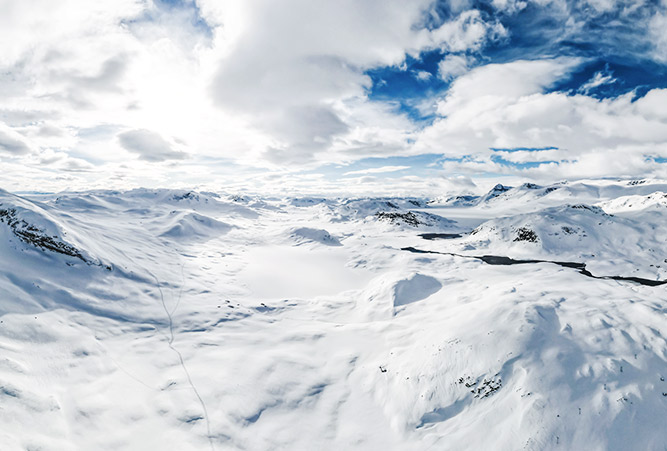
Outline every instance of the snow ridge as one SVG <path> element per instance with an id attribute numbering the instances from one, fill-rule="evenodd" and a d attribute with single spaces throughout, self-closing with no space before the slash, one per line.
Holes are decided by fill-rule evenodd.
<path id="1" fill-rule="evenodd" d="M 485 195 L 453 193 L 436 198 L 274 198 L 181 190 L 98 191 L 20 196 L 0 191 L 0 423 L 0 442 L 3 449 L 239 449 L 244 450 L 289 449 L 413 450 L 524 449 L 658 450 L 666 448 L 667 379 L 667 245 L 665 181 L 591 181 L 495 187 Z"/>

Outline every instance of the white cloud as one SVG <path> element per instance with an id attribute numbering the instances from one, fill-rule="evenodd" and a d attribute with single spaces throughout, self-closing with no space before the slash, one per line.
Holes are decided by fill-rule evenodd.
<path id="1" fill-rule="evenodd" d="M 445 81 L 450 81 L 469 71 L 470 67 L 474 62 L 474 58 L 464 55 L 449 54 L 438 63 L 438 73 L 441 79 Z"/>
<path id="2" fill-rule="evenodd" d="M 363 71 L 376 66 L 402 66 L 406 53 L 415 55 L 425 49 L 442 49 L 461 51 L 479 48 L 491 33 L 498 33 L 498 26 L 485 24 L 478 11 L 466 11 L 432 30 L 416 27 L 432 4 L 431 0 L 422 0 L 408 3 L 398 0 L 339 1 L 314 3 L 306 0 L 294 0 L 278 3 L 266 0 L 245 0 L 216 7 L 209 1 L 203 1 L 203 10 L 214 16 L 213 21 L 236 24 L 224 45 L 226 50 L 219 66 L 212 89 L 215 102 L 222 109 L 247 118 L 252 125 L 275 140 L 266 156 L 276 163 L 282 161 L 294 163 L 320 160 L 318 154 L 362 124 L 358 120 L 346 121 L 342 111 L 365 97 L 371 81 Z M 332 127 L 327 129 L 309 118 L 311 111 L 317 111 Z M 363 127 L 381 127 L 380 118 L 366 117 Z M 284 132 L 285 123 L 300 123 L 298 128 L 292 127 L 289 136 Z M 369 148 L 376 143 L 367 142 Z"/>
<path id="3" fill-rule="evenodd" d="M 501 38 L 507 36 L 507 30 L 498 22 L 489 23 L 484 20 L 479 10 L 471 9 L 461 13 L 456 19 L 445 23 L 431 33 L 431 39 L 439 44 L 438 46 L 443 50 L 449 52 L 462 52 L 470 50 L 479 50 L 487 40 L 492 40 Z"/>
<path id="4" fill-rule="evenodd" d="M 427 71 L 423 71 L 419 70 L 421 71 L 416 71 L 414 72 L 415 78 L 421 81 L 427 81 L 431 79 L 432 78 L 432 74 Z"/>
<path id="5" fill-rule="evenodd" d="M 667 105 L 667 89 L 655 89 L 650 91 L 643 97 L 635 102 L 634 106 L 638 114 L 648 119 L 657 120 L 661 122 L 667 122 L 667 110 L 664 105 Z"/>
<path id="6" fill-rule="evenodd" d="M 461 101 L 467 102 L 473 98 L 492 97 L 499 99 L 511 99 L 542 92 L 559 80 L 563 78 L 582 62 L 579 58 L 559 58 L 528 61 L 520 60 L 503 64 L 489 64 L 478 68 L 456 81 L 448 93 L 447 100 L 441 104 L 444 112 L 453 103 Z"/>
<path id="7" fill-rule="evenodd" d="M 32 152 L 32 149 L 26 141 L 24 137 L 11 128 L 0 122 L 0 155 L 5 154 L 12 156 L 26 155 Z"/>
<path id="8" fill-rule="evenodd" d="M 648 155 L 667 157 L 667 118 L 662 107 L 667 96 L 667 90 L 652 90 L 646 96 L 634 101 L 632 93 L 615 98 L 599 100 L 587 96 L 544 92 L 555 81 L 562 78 L 577 66 L 577 60 L 558 59 L 538 61 L 522 61 L 501 65 L 492 64 L 475 69 L 455 81 L 449 92 L 438 105 L 438 112 L 442 117 L 421 132 L 416 144 L 419 152 L 442 152 L 453 159 L 444 164 L 447 170 L 465 173 L 518 173 L 546 178 L 597 176 L 647 175 L 649 171 L 660 170 L 646 160 Z M 511 163 L 525 163 L 555 160 L 561 163 L 528 168 L 507 166 L 491 159 L 491 155 L 500 156 Z M 557 147 L 558 149 L 535 152 L 492 152 L 491 147 L 504 149 Z"/>
<path id="9" fill-rule="evenodd" d="M 667 5 L 663 4 L 664 8 L 663 11 L 658 12 L 654 15 L 653 15 L 648 24 L 648 32 L 654 49 L 652 53 L 653 58 L 662 62 L 667 62 Z"/>
<path id="10" fill-rule="evenodd" d="M 48 61 L 61 58 L 68 61 L 69 67 L 79 70 L 89 67 L 84 59 L 72 60 L 85 51 L 90 58 L 93 65 L 110 52 L 95 54 L 101 41 L 110 42 L 124 31 L 118 27 L 119 20 L 135 18 L 145 8 L 145 2 L 138 0 L 103 0 L 92 2 L 84 0 L 64 0 L 55 2 L 48 0 L 15 1 L 3 1 L 0 19 L 0 40 L 3 44 L 3 51 L 0 55 L 0 66 L 9 67 L 20 61 L 27 61 L 31 58 L 37 58 Z M 27 50 L 33 50 L 32 55 L 28 54 Z M 94 48 L 85 48 L 92 44 Z"/>
<path id="11" fill-rule="evenodd" d="M 513 0 L 492 0 L 493 6 L 499 10 L 511 13 L 515 13 L 522 10 L 528 6 L 529 1 Z"/>
<path id="12" fill-rule="evenodd" d="M 304 0 L 289 0 L 280 4 L 269 0 L 189 1 L 166 9 L 156 2 L 143 0 L 58 1 L 34 0 L 7 3 L 0 18 L 0 40 L 5 43 L 0 59 L 0 91 L 3 101 L 0 117 L 6 124 L 4 156 L 24 159 L 34 152 L 47 170 L 61 170 L 66 161 L 86 161 L 98 170 L 89 180 L 112 167 L 131 178 L 132 168 L 121 166 L 127 154 L 118 148 L 125 147 L 154 163 L 188 154 L 195 162 L 219 157 L 255 167 L 296 168 L 332 161 L 347 163 L 364 156 L 409 153 L 408 139 L 415 126 L 404 116 L 396 113 L 393 105 L 369 102 L 366 95 L 371 82 L 364 72 L 371 67 L 405 65 L 406 54 L 416 56 L 425 49 L 461 50 L 478 49 L 501 29 L 497 24 L 487 24 L 478 12 L 459 8 L 456 14 L 429 30 L 421 26 L 433 8 L 433 0 L 418 0 L 407 4 L 399 0 L 375 0 L 314 3 Z M 150 130 L 166 142 L 137 143 L 115 138 L 125 130 Z M 38 164 L 36 159 L 25 160 L 25 164 Z M 164 174 L 164 165 L 153 170 Z"/>
<path id="13" fill-rule="evenodd" d="M 594 89 L 607 84 L 611 84 L 616 82 L 612 75 L 601 71 L 594 74 L 592 78 L 584 84 L 577 91 L 584 94 L 588 94 Z"/>
<path id="14" fill-rule="evenodd" d="M 583 95 L 545 94 L 550 86 L 568 76 L 581 61 L 574 59 L 549 59 L 472 67 L 486 62 L 483 50 L 489 41 L 506 38 L 512 34 L 488 13 L 474 10 L 468 0 L 448 2 L 449 13 L 440 16 L 432 0 L 348 0 L 321 2 L 302 0 L 189 0 L 165 9 L 152 0 L 29 0 L 3 3 L 0 19 L 0 98 L 0 158 L 7 171 L 24 166 L 25 186 L 103 186 L 217 180 L 223 174 L 235 180 L 228 167 L 258 168 L 281 174 L 328 163 L 351 164 L 357 159 L 444 152 L 453 157 L 472 155 L 467 161 L 446 163 L 461 170 L 512 171 L 491 160 L 489 147 L 560 147 L 547 153 L 513 152 L 505 160 L 520 163 L 546 157 L 566 161 L 556 170 L 583 173 L 585 164 L 598 164 L 612 172 L 647 170 L 644 155 L 664 155 L 667 93 L 655 89 L 634 103 L 629 96 L 599 101 Z M 365 70 L 382 66 L 409 71 L 405 55 L 416 57 L 424 50 L 440 51 L 448 56 L 439 64 L 438 76 L 452 84 L 447 94 L 414 100 L 413 109 L 438 115 L 432 126 L 412 122 L 395 102 L 375 102 L 367 99 L 371 82 Z M 629 1 L 590 0 L 566 25 L 567 34 L 583 30 L 586 15 L 598 16 L 612 10 L 628 15 L 639 6 Z M 664 62 L 667 48 L 664 7 L 646 21 L 654 58 Z M 522 0 L 494 0 L 493 5 L 505 14 L 515 14 L 527 6 Z M 600 157 L 606 150 L 611 155 L 631 154 L 632 164 L 614 165 Z M 541 2 L 551 12 L 566 15 L 573 11 L 565 2 Z M 589 90 L 613 80 L 601 72 L 585 86 Z M 434 80 L 428 72 L 414 72 L 427 89 Z M 127 151 L 139 156 L 127 165 Z M 402 183 L 417 183 L 400 177 Z"/>
<path id="15" fill-rule="evenodd" d="M 374 168 L 352 171 L 350 171 L 343 174 L 344 176 L 369 174 L 386 173 L 395 172 L 411 168 L 408 166 L 384 166 L 382 167 Z"/>
<path id="16" fill-rule="evenodd" d="M 543 150 L 514 150 L 510 151 L 504 150 L 496 150 L 492 155 L 499 157 L 506 161 L 519 164 L 524 163 L 530 163 L 554 161 L 558 161 L 566 159 L 568 157 L 567 152 L 561 149 L 545 149 Z"/>
<path id="17" fill-rule="evenodd" d="M 175 150 L 172 143 L 167 142 L 163 137 L 156 133 L 145 129 L 136 129 L 123 132 L 118 135 L 119 143 L 128 151 L 138 154 L 139 158 L 151 162 L 163 162 L 163 161 L 184 159 L 187 155 L 183 152 Z"/>

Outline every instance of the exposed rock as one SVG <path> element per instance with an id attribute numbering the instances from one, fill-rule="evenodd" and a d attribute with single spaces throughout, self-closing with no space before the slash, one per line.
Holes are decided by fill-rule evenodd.
<path id="1" fill-rule="evenodd" d="M 78 258 L 87 263 L 80 251 L 73 246 L 58 240 L 57 237 L 52 237 L 48 236 L 40 229 L 19 218 L 15 209 L 0 209 L 0 222 L 5 223 L 9 226 L 13 234 L 23 242 L 34 246 L 38 248 Z"/>
<path id="2" fill-rule="evenodd" d="M 533 231 L 524 227 L 522 227 L 516 230 L 517 235 L 513 241 L 517 242 L 518 241 L 537 242 L 538 240 L 537 234 Z"/>

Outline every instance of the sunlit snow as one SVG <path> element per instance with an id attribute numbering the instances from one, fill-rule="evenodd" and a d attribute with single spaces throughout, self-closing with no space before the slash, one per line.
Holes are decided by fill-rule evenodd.
<path id="1" fill-rule="evenodd" d="M 265 198 L 170 190 L 97 191 L 19 196 L 0 190 L 0 449 L 89 450 L 115 449 L 316 450 L 664 450 L 667 446 L 667 284 L 666 182 L 586 181 L 540 186 L 495 187 L 488 195 L 433 198 Z M 527 261 L 520 264 L 489 264 L 480 255 Z M 584 264 L 592 277 L 554 261 Z"/>

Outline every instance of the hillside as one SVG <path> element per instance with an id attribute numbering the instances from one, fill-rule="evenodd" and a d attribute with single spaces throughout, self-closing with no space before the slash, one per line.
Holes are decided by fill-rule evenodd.
<path id="1" fill-rule="evenodd" d="M 318 449 L 397 450 L 530 449 L 661 450 L 667 447 L 664 419 L 667 414 L 667 285 L 650 286 L 628 279 L 667 280 L 667 214 L 662 201 L 666 184 L 607 182 L 497 188 L 469 203 L 415 198 L 266 198 L 172 190 L 98 191 L 25 196 L 0 191 L 0 396 L 3 450 L 151 449 L 214 450 Z M 627 281 L 587 277 L 576 267 L 551 262 L 583 264 L 593 276 L 623 276 Z M 496 264 L 513 259 L 521 264 Z"/>

